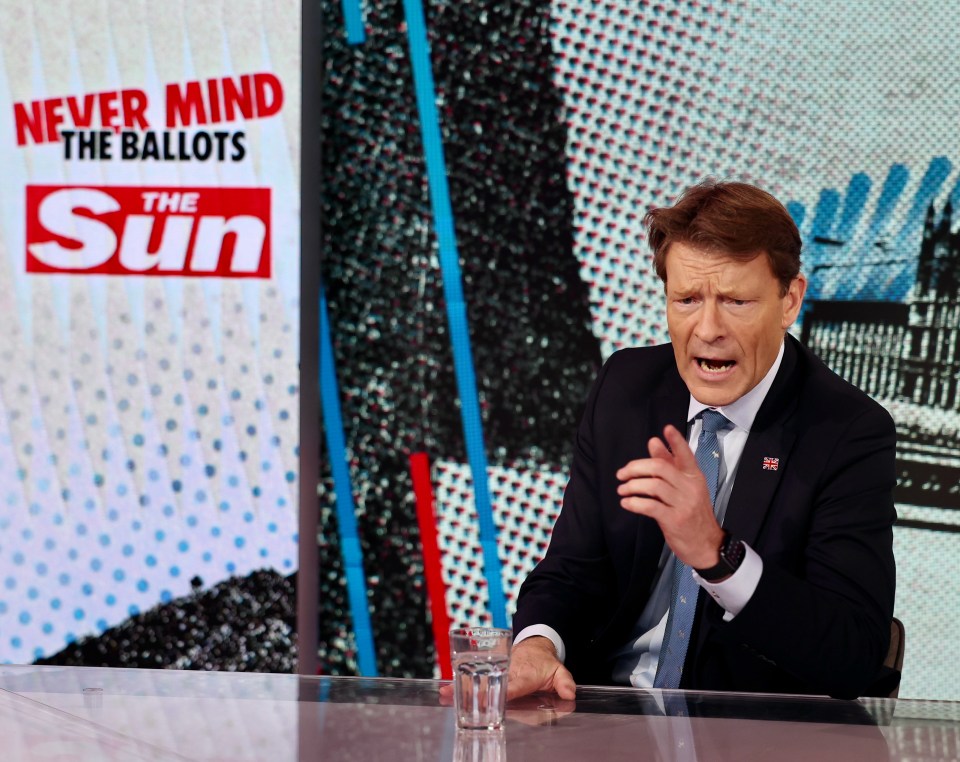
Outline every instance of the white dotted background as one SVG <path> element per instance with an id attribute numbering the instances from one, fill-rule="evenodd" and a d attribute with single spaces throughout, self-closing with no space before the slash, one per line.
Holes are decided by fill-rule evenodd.
<path id="1" fill-rule="evenodd" d="M 35 5 L 0 0 L 0 263 L 0 621 L 0 661 L 22 663 L 55 652 L 77 637 L 101 631 L 139 611 L 190 591 L 190 579 L 199 575 L 205 586 L 267 566 L 286 574 L 295 571 L 297 518 L 299 223 L 299 3 L 258 1 L 179 3 L 60 0 Z M 272 189 L 273 277 L 256 281 L 198 279 L 25 275 L 24 189 L 27 184 L 74 184 L 179 187 L 268 187 Z M 248 155 L 241 163 L 65 162 L 60 144 L 16 147 L 11 103 L 135 87 L 147 91 L 151 128 L 164 128 L 164 84 L 263 71 L 276 73 L 285 87 L 284 109 L 274 118 L 220 127 L 246 131 Z"/>

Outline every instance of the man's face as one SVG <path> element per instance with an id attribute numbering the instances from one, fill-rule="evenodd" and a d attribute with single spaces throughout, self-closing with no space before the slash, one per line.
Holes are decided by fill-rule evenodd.
<path id="1" fill-rule="evenodd" d="M 768 372 L 777 356 L 785 331 L 797 317 L 806 287 L 806 279 L 801 275 L 794 279 L 785 295 L 780 296 L 780 284 L 773 274 L 767 255 L 762 253 L 749 261 L 737 260 L 723 254 L 699 249 L 678 241 L 670 245 L 666 258 L 667 321 L 678 369 L 691 394 L 702 403 L 720 407 L 734 402 L 756 386 Z"/>

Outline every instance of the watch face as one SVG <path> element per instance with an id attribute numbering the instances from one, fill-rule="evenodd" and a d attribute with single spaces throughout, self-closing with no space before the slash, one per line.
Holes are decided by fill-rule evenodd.
<path id="1" fill-rule="evenodd" d="M 745 556 L 745 549 L 742 542 L 728 535 L 721 547 L 720 556 L 721 554 L 721 560 L 730 566 L 731 573 L 737 570 L 741 564 Z"/>
<path id="2" fill-rule="evenodd" d="M 698 569 L 697 573 L 705 580 L 709 582 L 720 580 L 735 573 L 741 564 L 745 556 L 745 548 L 742 542 L 733 538 L 729 533 L 725 533 L 724 539 L 719 550 L 719 563 L 713 567 L 702 570 Z"/>

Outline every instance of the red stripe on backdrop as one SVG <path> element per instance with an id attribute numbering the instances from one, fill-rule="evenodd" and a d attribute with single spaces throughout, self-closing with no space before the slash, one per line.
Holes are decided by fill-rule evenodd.
<path id="1" fill-rule="evenodd" d="M 442 576 L 441 559 L 437 536 L 437 527 L 434 508 L 434 497 L 430 476 L 430 466 L 427 453 L 417 452 L 410 455 L 410 468 L 416 501 L 416 508 L 424 562 L 424 570 L 431 613 L 435 644 L 442 679 L 452 679 L 449 643 L 450 620 L 446 609 L 445 588 Z"/>

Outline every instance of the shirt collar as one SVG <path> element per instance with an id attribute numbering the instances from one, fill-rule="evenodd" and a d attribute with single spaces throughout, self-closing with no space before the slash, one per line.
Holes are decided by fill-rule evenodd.
<path id="1" fill-rule="evenodd" d="M 780 367 L 784 352 L 784 345 L 782 342 L 777 356 L 771 367 L 761 381 L 752 389 L 729 405 L 714 408 L 721 413 L 737 427 L 749 432 L 761 405 L 766 397 Z M 704 410 L 711 406 L 702 403 L 694 398 L 691 393 L 688 411 L 688 422 L 692 420 Z"/>

